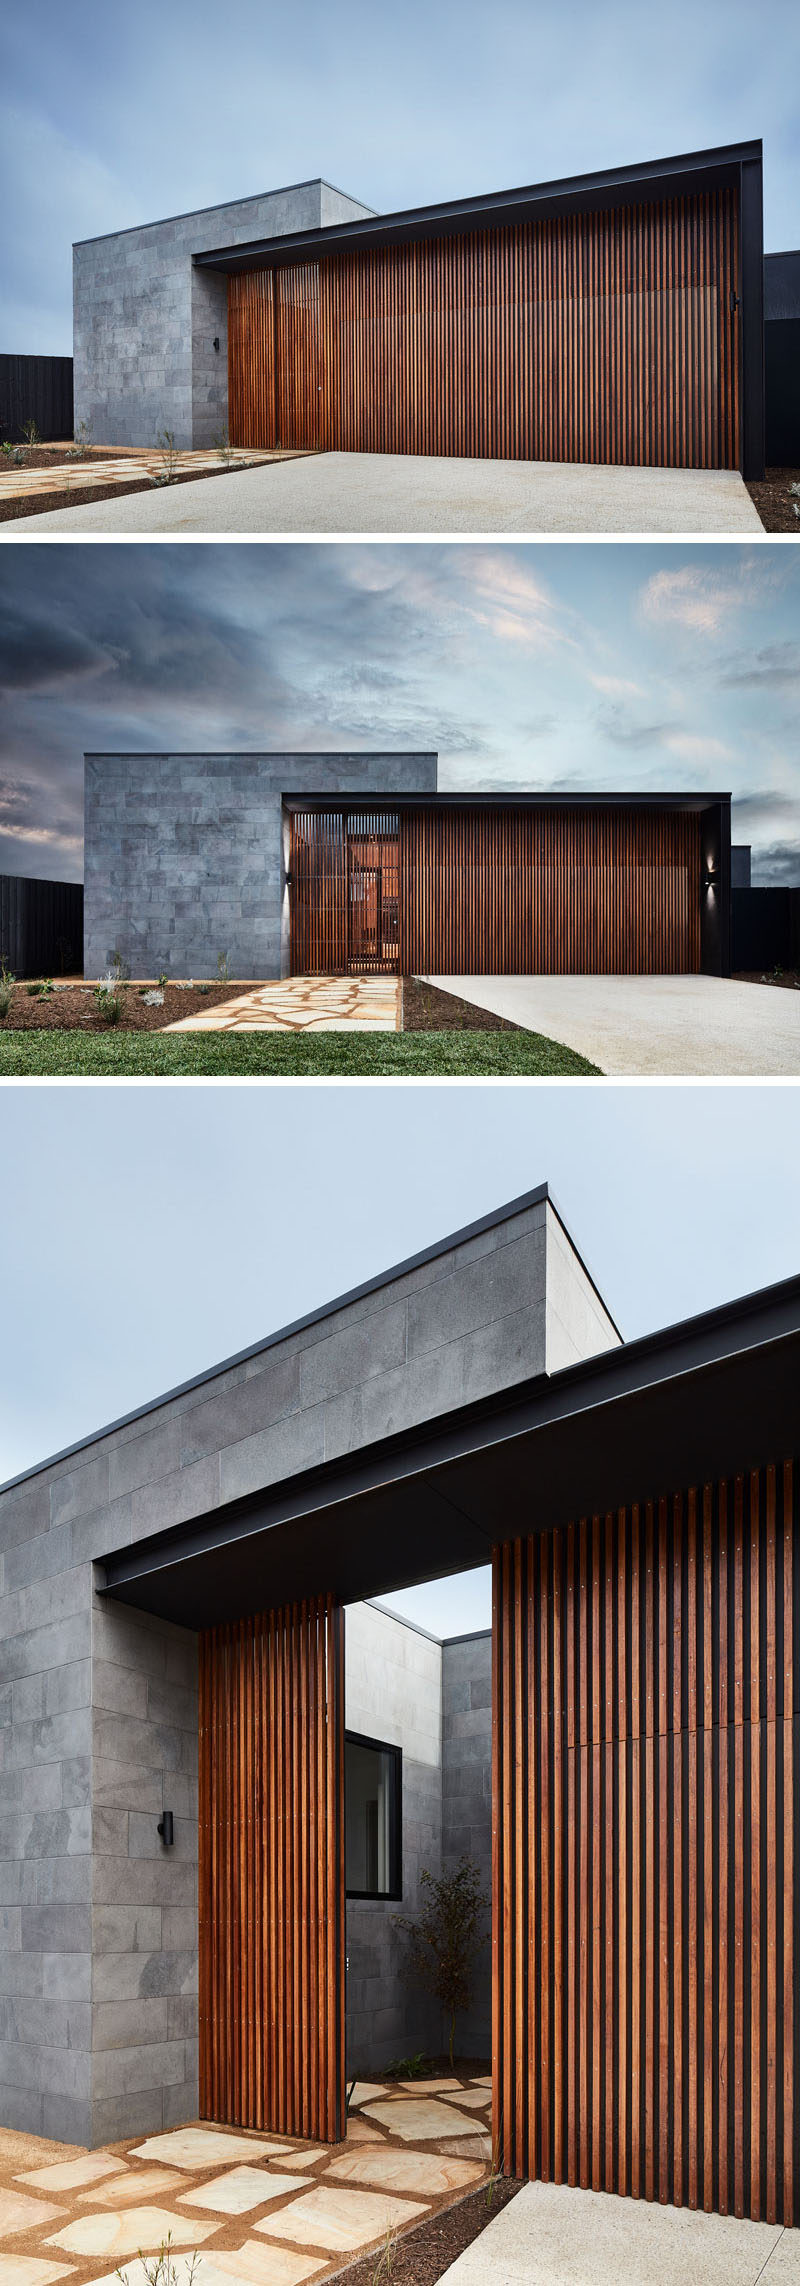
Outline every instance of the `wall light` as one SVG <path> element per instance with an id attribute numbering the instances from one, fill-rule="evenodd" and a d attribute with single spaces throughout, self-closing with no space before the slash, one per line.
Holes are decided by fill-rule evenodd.
<path id="1" fill-rule="evenodd" d="M 165 1810 L 161 1819 L 158 1823 L 157 1830 L 165 1848 L 173 1846 L 174 1840 L 174 1821 L 173 1812 Z"/>
<path id="2" fill-rule="evenodd" d="M 285 878 L 285 885 L 287 889 L 291 889 L 292 885 L 292 877 L 291 873 L 287 871 Z"/>
<path id="3" fill-rule="evenodd" d="M 220 346 L 220 340 L 218 336 L 215 336 L 213 342 L 213 347 L 215 352 L 219 352 Z"/>

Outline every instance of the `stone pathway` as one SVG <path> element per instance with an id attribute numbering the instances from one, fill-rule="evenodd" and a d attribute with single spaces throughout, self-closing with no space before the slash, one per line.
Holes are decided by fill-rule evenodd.
<path id="1" fill-rule="evenodd" d="M 152 487 L 152 478 L 164 474 L 164 454 L 155 450 L 112 452 L 106 457 L 72 461 L 61 464 L 15 468 L 4 461 L 0 465 L 0 518 L 13 512 L 13 518 L 51 508 L 68 508 L 71 498 L 98 491 L 121 492 Z M 228 468 L 216 449 L 204 452 L 192 451 L 176 453 L 173 465 L 174 479 L 179 481 L 228 473 L 279 460 L 304 457 L 303 453 L 230 449 Z"/>
<path id="2" fill-rule="evenodd" d="M 338 1030 L 399 1031 L 401 1022 L 401 1000 L 399 980 L 393 976 L 341 977 L 296 977 L 261 985 L 241 996 L 164 1027 L 166 1033 L 188 1033 L 200 1031 L 250 1031 L 320 1032 Z"/>
<path id="3" fill-rule="evenodd" d="M 459 2200 L 487 2176 L 491 2159 L 490 2090 L 485 2078 L 425 2083 L 364 2083 L 353 2091 L 346 2141 L 338 2146 L 239 2132 L 197 2123 L 89 2153 L 0 2129 L 0 2286 L 121 2286 L 148 2286 L 144 2266 L 169 2239 L 175 2286 L 242 2286 L 305 2286 L 409 2229 L 435 2210 Z"/>

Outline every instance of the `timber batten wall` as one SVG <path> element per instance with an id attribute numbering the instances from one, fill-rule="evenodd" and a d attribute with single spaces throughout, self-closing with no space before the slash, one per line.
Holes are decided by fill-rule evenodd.
<path id="1" fill-rule="evenodd" d="M 321 449 L 699 468 L 740 466 L 739 201 L 730 188 L 665 201 L 555 217 L 389 247 L 342 251 L 309 263 L 235 275 L 229 279 L 229 424 L 232 443 L 245 446 L 317 446 Z"/>
<path id="2" fill-rule="evenodd" d="M 797 2126 L 800 2083 L 800 1739 L 800 1548 L 795 1467 L 789 1463 L 505 1545 L 494 1556 L 493 1987 L 494 2119 L 507 2172 L 792 2224 L 800 2220 Z"/>
<path id="3" fill-rule="evenodd" d="M 346 810 L 290 813 L 290 954 L 292 974 L 372 969 L 405 974 L 679 973 L 700 971 L 700 818 L 691 812 L 625 809 L 474 809 L 405 809 L 396 814 Z M 363 924 L 369 882 L 377 872 L 380 930 L 366 931 Z"/>
<path id="4" fill-rule="evenodd" d="M 344 2133 L 344 1886 L 343 1779 L 344 1731 L 343 1612 L 330 1598 L 321 1597 L 200 1634 L 199 1817 L 200 2107 L 202 2117 L 225 2123 L 335 2141 Z"/>

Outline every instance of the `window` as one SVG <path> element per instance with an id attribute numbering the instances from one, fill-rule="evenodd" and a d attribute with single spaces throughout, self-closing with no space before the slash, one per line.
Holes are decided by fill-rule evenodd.
<path id="1" fill-rule="evenodd" d="M 401 1847 L 402 1757 L 400 1749 L 348 1732 L 345 1749 L 346 1890 L 349 1897 L 398 1899 L 402 1896 Z"/>

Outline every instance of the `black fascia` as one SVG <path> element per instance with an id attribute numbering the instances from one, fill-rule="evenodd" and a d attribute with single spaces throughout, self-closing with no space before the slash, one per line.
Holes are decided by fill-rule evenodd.
<path id="1" fill-rule="evenodd" d="M 494 1542 L 740 1473 L 792 1456 L 797 1443 L 797 1390 L 800 1367 L 800 1277 L 688 1321 L 467 1407 L 297 1476 L 268 1493 L 254 1495 L 110 1555 L 95 1570 L 99 1591 L 192 1628 L 207 1626 L 323 1591 L 350 1602 L 487 1562 Z"/>
<path id="2" fill-rule="evenodd" d="M 744 167 L 756 167 L 760 184 L 762 144 L 758 140 L 622 167 L 385 214 L 372 215 L 353 221 L 202 252 L 193 256 L 195 266 L 233 272 L 268 266 L 286 266 L 313 253 L 332 253 L 341 248 L 402 244 L 483 227 L 495 227 L 566 212 L 585 212 L 696 194 L 716 187 L 740 187 Z"/>
<path id="3" fill-rule="evenodd" d="M 493 808 L 503 810 L 508 808 L 635 809 L 660 809 L 704 813 L 710 808 L 731 803 L 731 793 L 621 792 L 501 791 L 495 792 L 450 792 L 396 793 L 391 791 L 373 795 L 364 792 L 284 793 L 281 798 L 285 812 L 335 813 L 342 810 L 381 811 Z"/>

